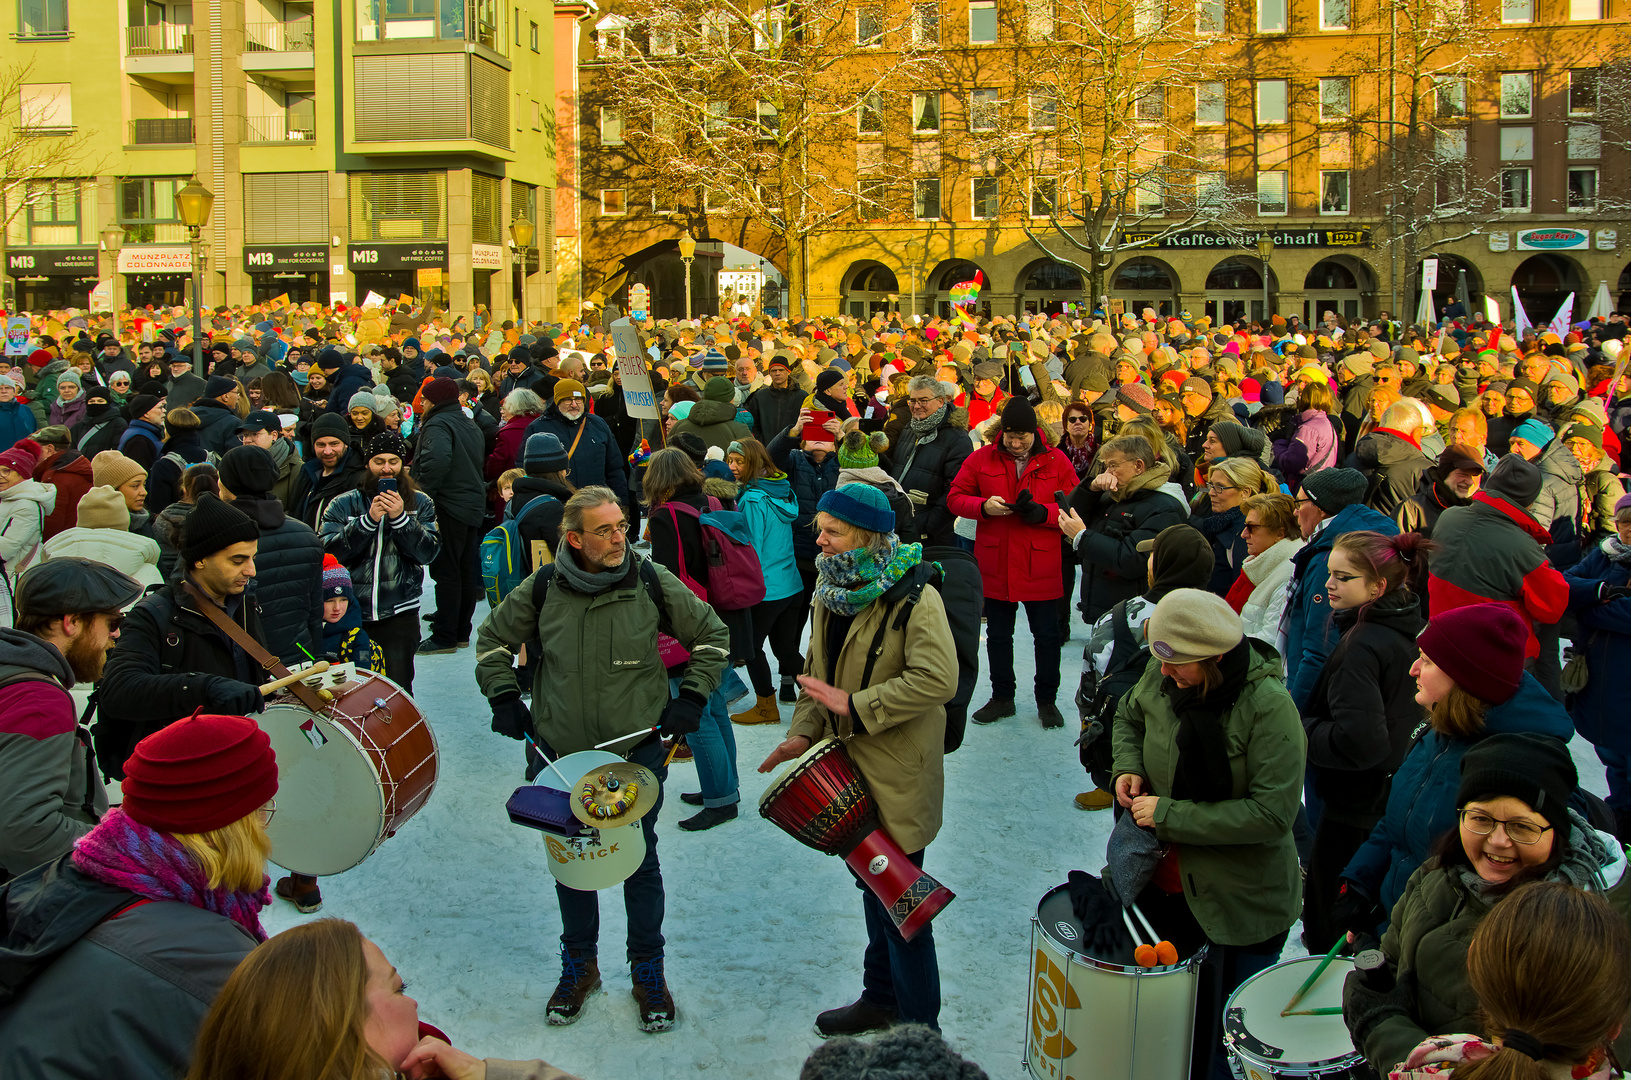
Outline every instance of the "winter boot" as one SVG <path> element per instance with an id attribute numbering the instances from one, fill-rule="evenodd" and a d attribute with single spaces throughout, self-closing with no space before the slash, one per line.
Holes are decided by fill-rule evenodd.
<path id="1" fill-rule="evenodd" d="M 994 698 L 973 713 L 973 720 L 979 724 L 989 724 L 1001 719 L 1017 715 L 1013 699 L 998 699 Z"/>
<path id="2" fill-rule="evenodd" d="M 1037 708 L 1043 729 L 1063 728 L 1064 724 L 1063 717 L 1054 702 L 1039 702 Z"/>
<path id="3" fill-rule="evenodd" d="M 732 722 L 739 725 L 780 724 L 781 720 L 777 699 L 773 696 L 760 696 L 753 707 L 744 712 L 730 715 Z"/>
<path id="4" fill-rule="evenodd" d="M 870 1004 L 862 998 L 848 1006 L 824 1012 L 818 1015 L 815 1026 L 816 1033 L 823 1038 L 842 1036 L 854 1036 L 888 1028 L 898 1022 L 898 1015 L 893 1011 Z"/>
<path id="5" fill-rule="evenodd" d="M 1108 792 L 1095 789 L 1075 795 L 1074 802 L 1077 807 L 1085 811 L 1103 810 L 1109 808 L 1113 802 L 1113 796 Z"/>
<path id="6" fill-rule="evenodd" d="M 663 957 L 659 955 L 647 960 L 632 961 L 632 993 L 640 1008 L 640 1029 L 651 1034 L 672 1030 L 676 1019 L 676 1006 L 666 985 Z"/>
<path id="7" fill-rule="evenodd" d="M 799 688 L 793 676 L 787 675 L 782 675 L 780 680 L 779 701 L 791 704 L 797 701 Z"/>
<path id="8" fill-rule="evenodd" d="M 279 880 L 275 887 L 276 895 L 294 904 L 299 912 L 306 914 L 313 913 L 321 909 L 323 902 L 316 878 L 304 875 L 292 874 Z"/>
<path id="9" fill-rule="evenodd" d="M 601 983 L 596 956 L 570 951 L 563 945 L 561 949 L 562 969 L 561 978 L 547 1005 L 547 1023 L 552 1026 L 570 1025 L 578 1020 L 589 996 L 600 987 Z"/>
<path id="10" fill-rule="evenodd" d="M 735 804 L 717 807 L 706 807 L 698 814 L 678 822 L 678 827 L 687 831 L 702 831 L 737 818 L 739 810 Z"/>

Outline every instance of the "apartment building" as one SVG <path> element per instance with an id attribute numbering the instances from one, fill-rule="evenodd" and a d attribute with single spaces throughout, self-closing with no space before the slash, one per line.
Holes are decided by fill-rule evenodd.
<path id="1" fill-rule="evenodd" d="M 189 293 L 194 253 L 174 195 L 193 176 L 215 196 L 212 212 L 199 237 L 203 300 L 208 304 L 257 302 L 285 294 L 293 301 L 360 302 L 370 291 L 392 299 L 403 294 L 462 313 L 482 303 L 503 317 L 522 306 L 530 317 L 553 316 L 555 174 L 551 10 L 539 0 L 337 0 L 198 0 L 194 4 L 131 0 L 16 0 L 0 5 L 8 46 L 0 63 L 24 72 L 18 103 L 23 136 L 59 140 L 63 160 L 10 205 L 5 267 L 19 307 L 84 306 L 99 281 L 115 305 L 180 304 Z M 525 251 L 515 250 L 510 225 L 523 216 L 536 227 Z"/>

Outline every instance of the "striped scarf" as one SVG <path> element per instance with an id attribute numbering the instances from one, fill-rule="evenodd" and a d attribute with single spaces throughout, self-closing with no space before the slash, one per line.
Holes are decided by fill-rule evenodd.
<path id="1" fill-rule="evenodd" d="M 864 547 L 835 554 L 820 554 L 815 561 L 817 574 L 816 595 L 827 609 L 844 617 L 852 617 L 883 594 L 905 574 L 922 560 L 922 546 L 918 544 L 901 545 L 894 534 L 890 534 L 888 548 L 875 553 Z"/>

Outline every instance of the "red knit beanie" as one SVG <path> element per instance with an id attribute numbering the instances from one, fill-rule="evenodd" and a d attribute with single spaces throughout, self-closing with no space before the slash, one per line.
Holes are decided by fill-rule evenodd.
<path id="1" fill-rule="evenodd" d="M 242 819 L 271 799 L 278 789 L 277 765 L 268 735 L 248 717 L 196 713 L 141 740 L 125 764 L 123 811 L 139 823 L 162 832 L 191 834 L 213 831 Z"/>
<path id="2" fill-rule="evenodd" d="M 1417 638 L 1418 647 L 1464 690 L 1491 704 L 1503 704 L 1516 693 L 1522 680 L 1529 629 L 1522 617 L 1508 604 L 1491 602 L 1466 606 L 1432 616 L 1428 625 Z"/>
<path id="3" fill-rule="evenodd" d="M 438 377 L 432 379 L 424 385 L 422 392 L 425 399 L 429 401 L 434 405 L 443 405 L 457 400 L 459 395 L 459 389 L 457 384 L 453 379 L 445 377 Z"/>

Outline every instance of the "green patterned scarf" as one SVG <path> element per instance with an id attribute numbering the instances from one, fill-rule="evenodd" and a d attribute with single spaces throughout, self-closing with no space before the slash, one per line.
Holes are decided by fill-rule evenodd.
<path id="1" fill-rule="evenodd" d="M 852 617 L 883 594 L 922 560 L 922 544 L 900 544 L 896 535 L 890 534 L 888 548 L 875 552 L 863 547 L 836 554 L 819 554 L 814 562 L 818 577 L 814 592 L 826 608 L 839 615 Z"/>

